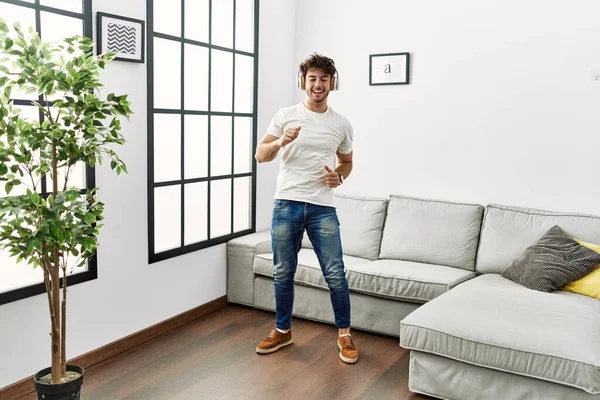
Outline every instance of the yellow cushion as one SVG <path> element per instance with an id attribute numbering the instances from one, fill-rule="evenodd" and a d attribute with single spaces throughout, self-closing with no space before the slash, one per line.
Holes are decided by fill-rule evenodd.
<path id="1" fill-rule="evenodd" d="M 591 297 L 598 299 L 600 299 L 600 264 L 591 272 L 582 278 L 567 284 L 561 289 L 563 290 L 572 292 Z M 575 239 L 581 245 L 600 253 L 600 245 L 591 244 Z"/>

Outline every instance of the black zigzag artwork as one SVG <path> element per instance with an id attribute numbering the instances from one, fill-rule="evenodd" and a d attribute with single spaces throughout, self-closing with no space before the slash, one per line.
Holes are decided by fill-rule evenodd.
<path id="1" fill-rule="evenodd" d="M 108 51 L 113 51 L 120 53 L 135 55 L 136 51 L 136 28 L 134 27 L 112 23 L 108 23 L 108 28 L 107 43 Z"/>

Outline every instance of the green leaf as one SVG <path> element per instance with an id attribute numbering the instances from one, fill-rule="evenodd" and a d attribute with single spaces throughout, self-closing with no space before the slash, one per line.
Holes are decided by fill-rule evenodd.
<path id="1" fill-rule="evenodd" d="M 10 101 L 12 90 L 11 86 L 9 86 L 5 88 L 3 93 L 2 96 L 2 100 L 4 103 L 8 103 Z"/>
<path id="2" fill-rule="evenodd" d="M 11 48 L 14 42 L 13 41 L 13 40 L 8 37 L 6 37 L 5 40 L 5 49 L 7 50 Z"/>

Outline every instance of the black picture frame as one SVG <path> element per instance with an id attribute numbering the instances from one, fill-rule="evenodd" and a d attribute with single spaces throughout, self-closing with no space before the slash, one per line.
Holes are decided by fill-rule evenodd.
<path id="1" fill-rule="evenodd" d="M 145 21 L 137 19 L 101 12 L 97 12 L 96 21 L 96 27 L 97 33 L 96 38 L 97 54 L 101 54 L 111 51 L 118 53 L 114 60 L 129 62 L 140 63 L 145 63 Z"/>
<path id="2" fill-rule="evenodd" d="M 410 54 L 407 52 L 402 52 L 400 53 L 395 53 L 373 54 L 369 56 L 369 86 L 394 85 L 405 85 L 410 83 Z"/>

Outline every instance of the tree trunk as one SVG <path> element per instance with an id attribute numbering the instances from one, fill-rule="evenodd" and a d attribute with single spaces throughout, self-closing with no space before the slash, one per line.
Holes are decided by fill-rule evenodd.
<path id="1" fill-rule="evenodd" d="M 51 261 L 44 256 L 42 260 L 44 271 L 44 283 L 45 283 L 49 309 L 51 320 L 51 356 L 52 354 L 51 363 L 51 382 L 56 384 L 56 377 L 60 377 L 60 371 L 55 368 L 56 352 L 58 348 L 55 338 L 57 337 L 55 329 L 58 325 L 56 320 L 57 316 L 55 305 L 53 298 L 53 283 L 50 277 L 51 267 Z"/>
<path id="2" fill-rule="evenodd" d="M 51 376 L 51 383 L 60 383 L 63 377 L 61 365 L 62 357 L 61 324 L 63 318 L 60 305 L 60 277 L 59 252 L 57 248 L 54 248 L 51 262 L 49 266 L 50 271 L 52 295 L 52 307 L 55 316 L 52 320 L 52 353 Z M 58 193 L 58 168 L 56 143 L 52 142 L 52 161 L 53 197 L 55 201 Z"/>
<path id="3" fill-rule="evenodd" d="M 62 376 L 61 372 L 60 331 L 60 298 L 59 275 L 58 271 L 55 267 L 55 265 L 50 265 L 51 297 L 51 311 L 53 316 L 51 320 L 52 321 L 51 334 L 52 349 L 51 372 L 51 383 L 60 383 Z"/>
<path id="4" fill-rule="evenodd" d="M 61 308 L 61 371 L 61 376 L 66 377 L 66 317 L 67 295 L 67 291 L 66 289 L 67 285 L 66 266 L 62 266 L 63 276 L 63 292 Z"/>

